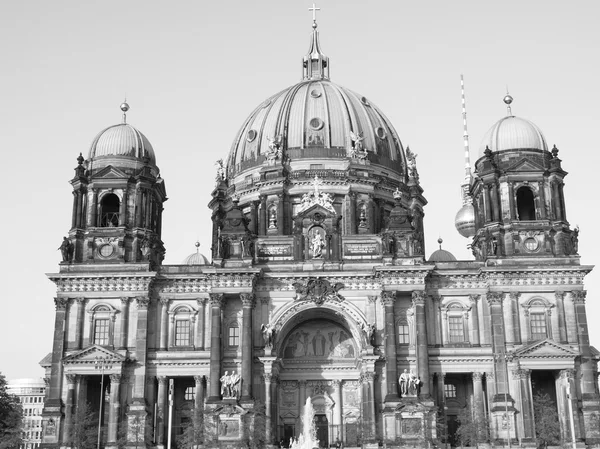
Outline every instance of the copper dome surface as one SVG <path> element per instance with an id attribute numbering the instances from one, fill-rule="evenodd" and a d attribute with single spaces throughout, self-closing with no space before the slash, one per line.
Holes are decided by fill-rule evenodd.
<path id="1" fill-rule="evenodd" d="M 148 139 L 139 130 L 128 124 L 123 123 L 108 127 L 99 133 L 94 139 L 90 148 L 88 158 L 93 159 L 105 156 L 121 156 L 142 159 L 147 155 L 150 159 L 150 164 L 156 164 L 154 151 Z"/>
<path id="2" fill-rule="evenodd" d="M 232 144 L 227 163 L 229 176 L 233 177 L 247 169 L 259 166 L 265 161 L 265 155 L 269 150 L 269 140 L 280 135 L 285 154 L 293 161 L 301 159 L 341 159 L 348 158 L 353 145 L 352 135 L 362 134 L 362 145 L 368 152 L 372 163 L 379 164 L 399 173 L 403 173 L 404 161 L 404 150 L 397 133 L 386 116 L 367 98 L 326 79 L 311 80 L 300 82 L 272 96 L 258 105 L 245 121 Z"/>
<path id="3" fill-rule="evenodd" d="M 507 116 L 495 123 L 487 132 L 481 142 L 479 149 L 479 157 L 483 156 L 487 146 L 493 152 L 497 151 L 521 149 L 526 150 L 547 150 L 546 140 L 538 127 L 530 121 L 514 116 Z"/>

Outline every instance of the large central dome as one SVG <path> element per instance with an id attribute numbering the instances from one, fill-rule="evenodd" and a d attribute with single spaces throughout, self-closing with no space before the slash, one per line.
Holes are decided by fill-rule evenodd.
<path id="1" fill-rule="evenodd" d="M 403 147 L 397 133 L 385 115 L 366 97 L 329 81 L 329 59 L 321 52 L 315 23 L 308 53 L 303 59 L 303 80 L 261 102 L 247 118 L 236 136 L 227 160 L 228 178 L 235 178 L 241 173 L 262 165 L 276 152 L 287 162 L 292 162 L 294 166 L 299 161 L 323 159 L 322 164 L 327 165 L 336 160 L 358 158 L 383 167 L 403 180 L 406 167 Z"/>

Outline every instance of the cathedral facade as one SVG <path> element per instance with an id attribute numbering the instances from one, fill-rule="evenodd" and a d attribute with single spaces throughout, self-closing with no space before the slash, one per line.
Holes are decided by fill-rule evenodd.
<path id="1" fill-rule="evenodd" d="M 47 374 L 43 446 L 63 447 L 72 445 L 78 413 L 87 403 L 99 427 L 99 445 L 112 446 L 184 447 L 180 436 L 192 431 L 193 444 L 208 447 L 236 447 L 249 442 L 260 448 L 299 436 L 303 412 L 309 409 L 322 448 L 341 440 L 345 447 L 377 447 L 378 441 L 393 447 L 455 441 L 459 418 L 465 409 L 484 419 L 489 432 L 482 440 L 536 447 L 534 396 L 547 393 L 557 417 L 562 440 L 582 445 L 600 442 L 600 405 L 597 386 L 597 353 L 589 344 L 583 280 L 592 267 L 579 264 L 576 230 L 568 224 L 562 188 L 565 173 L 556 148 L 549 150 L 542 132 L 532 123 L 509 114 L 493 125 L 482 143 L 472 176 L 467 170 L 463 206 L 456 218 L 458 232 L 472 239 L 474 260 L 458 261 L 441 247 L 426 260 L 423 234 L 425 199 L 414 154 L 402 142 L 387 117 L 367 98 L 330 81 L 329 61 L 320 48 L 317 26 L 314 22 L 309 51 L 302 60 L 303 80 L 260 103 L 243 124 L 226 159 L 219 161 L 211 202 L 212 236 L 211 261 L 197 252 L 178 265 L 163 265 L 162 216 L 166 192 L 153 147 L 144 135 L 125 120 L 98 134 L 85 158 L 80 155 L 73 180 L 73 210 L 70 230 L 61 247 L 63 260 L 57 273 L 48 275 L 57 287 L 53 352 L 41 362 Z"/>

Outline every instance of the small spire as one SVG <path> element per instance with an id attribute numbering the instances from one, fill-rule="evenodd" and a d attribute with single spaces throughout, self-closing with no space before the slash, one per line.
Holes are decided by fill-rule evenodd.
<path id="1" fill-rule="evenodd" d="M 200 242 L 198 241 L 195 242 L 196 251 L 197 255 L 199 252 Z"/>
<path id="2" fill-rule="evenodd" d="M 509 94 L 508 87 L 507 85 L 507 92 L 504 98 L 503 99 L 504 103 L 507 105 L 507 114 L 508 116 L 512 116 L 511 104 L 513 101 L 513 97 Z"/>
<path id="3" fill-rule="evenodd" d="M 303 80 L 324 79 L 329 79 L 329 58 L 323 54 L 320 48 L 319 35 L 317 30 L 316 11 L 320 11 L 320 8 L 318 8 L 314 5 L 308 10 L 313 12 L 313 18 L 311 39 L 308 52 L 303 59 Z"/>
<path id="4" fill-rule="evenodd" d="M 126 97 L 124 101 L 120 106 L 121 111 L 122 109 L 123 115 L 123 124 L 126 124 L 126 114 L 130 107 L 127 102 Z"/>
<path id="5" fill-rule="evenodd" d="M 439 245 L 439 248 L 441 251 L 442 247 L 443 240 L 440 236 L 437 241 Z"/>

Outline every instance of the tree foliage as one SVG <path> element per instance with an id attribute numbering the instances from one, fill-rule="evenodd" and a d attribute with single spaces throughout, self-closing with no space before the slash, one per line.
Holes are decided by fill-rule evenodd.
<path id="1" fill-rule="evenodd" d="M 182 433 L 176 437 L 177 445 L 178 448 L 187 449 L 192 449 L 198 445 L 203 444 L 205 433 L 209 434 L 212 432 L 206 432 L 205 426 L 210 425 L 211 419 L 205 422 L 202 410 L 192 409 L 191 419 L 182 425 Z"/>
<path id="2" fill-rule="evenodd" d="M 17 396 L 7 393 L 7 383 L 4 375 L 0 374 L 0 449 L 17 448 L 22 442 L 22 431 L 23 423 L 22 406 Z"/>
<path id="3" fill-rule="evenodd" d="M 90 403 L 80 404 L 77 406 L 77 410 L 74 416 L 68 437 L 68 440 L 70 447 L 80 449 L 92 449 L 96 447 L 97 443 L 97 414 L 93 412 Z"/>
<path id="4" fill-rule="evenodd" d="M 489 441 L 489 421 L 485 415 L 477 413 L 475 409 L 471 405 L 467 405 L 464 409 L 461 410 L 457 417 L 459 425 L 456 432 L 456 436 L 460 442 L 461 446 L 474 446 L 479 447 L 479 444 L 485 442 Z"/>
<path id="5" fill-rule="evenodd" d="M 548 393 L 538 392 L 533 396 L 533 401 L 535 428 L 536 437 L 539 445 L 545 447 L 552 445 L 558 444 L 560 437 L 560 427 L 556 405 Z"/>

